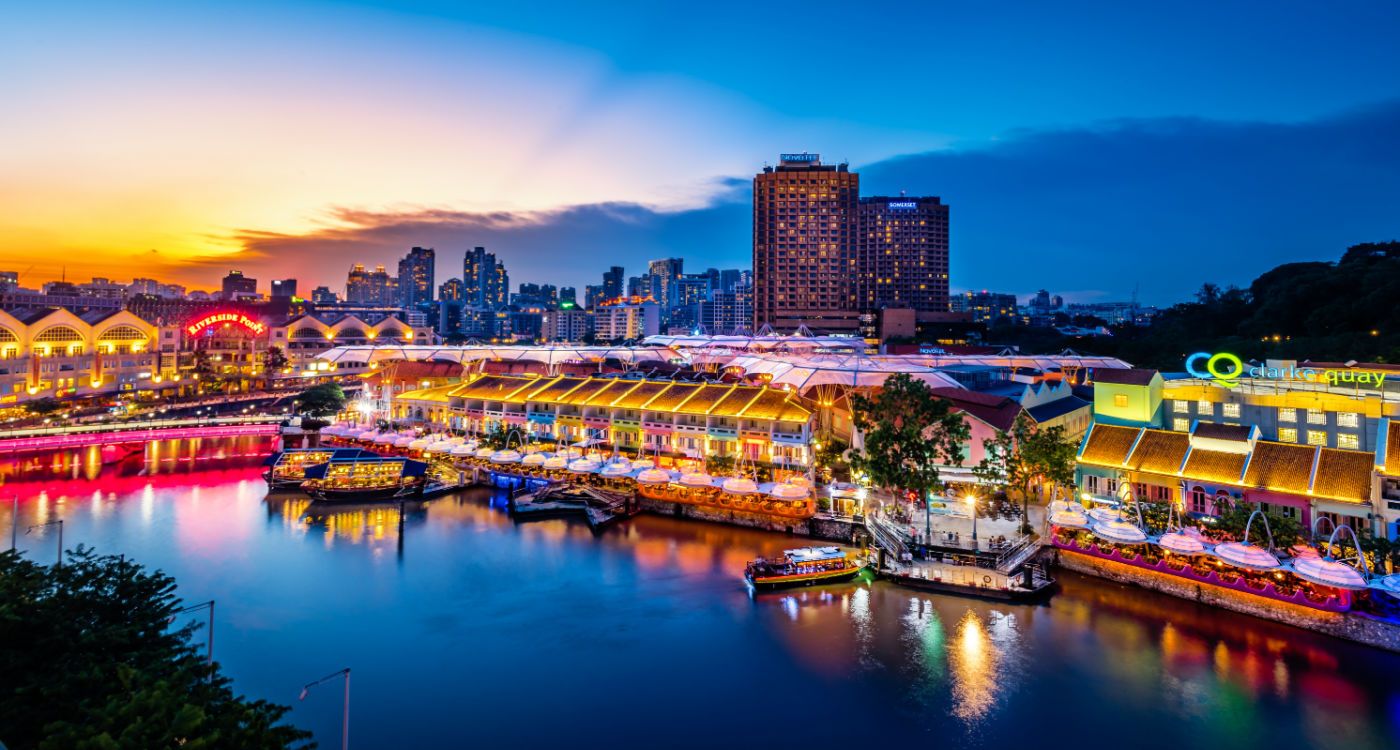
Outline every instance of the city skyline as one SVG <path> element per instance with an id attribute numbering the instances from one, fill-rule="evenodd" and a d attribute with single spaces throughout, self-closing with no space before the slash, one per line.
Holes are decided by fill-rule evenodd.
<path id="1" fill-rule="evenodd" d="M 1400 55 L 1383 38 L 1397 10 L 1379 5 L 1340 15 L 1319 9 L 1200 8 L 1170 15 L 1123 7 L 1076 13 L 1023 7 L 1005 24 L 966 9 L 909 9 L 904 30 L 870 17 L 830 32 L 839 5 L 746 10 L 739 25 L 672 17 L 667 9 L 586 14 L 561 5 L 533 18 L 499 9 L 396 5 L 371 8 L 301 4 L 236 13 L 214 9 L 91 9 L 77 25 L 42 8 L 24 8 L 2 39 L 18 74 L 0 78 L 0 90 L 22 115 L 0 125 L 0 254 L 36 278 L 117 276 L 138 263 L 148 275 L 207 289 L 230 267 L 259 278 L 298 277 L 304 288 L 332 284 L 354 263 L 390 265 L 412 246 L 434 247 L 447 257 L 481 244 L 504 258 L 518 279 L 579 287 L 595 282 L 599 253 L 631 269 L 657 258 L 684 257 L 691 266 L 738 267 L 749 254 L 748 177 L 781 152 L 809 150 L 859 169 L 868 195 L 938 195 L 959 213 L 950 237 L 952 290 L 994 288 L 1026 296 L 1046 286 L 1077 302 L 1127 298 L 1139 283 L 1144 303 L 1183 300 L 1202 282 L 1242 283 L 1279 262 L 1333 258 L 1346 245 L 1396 236 L 1388 205 L 1400 185 L 1400 158 L 1387 134 L 1400 126 Z M 813 37 L 845 35 L 854 51 L 872 53 L 872 67 L 829 73 L 836 96 L 787 96 L 780 50 L 760 41 L 795 19 Z M 942 65 L 935 96 L 913 98 L 899 94 Z M 938 45 L 927 51 L 908 35 L 936 16 Z M 1001 43 L 1026 48 L 1037 65 L 1024 66 L 996 54 Z M 703 52 L 725 44 L 748 50 L 743 63 Z M 349 52 L 375 39 L 365 62 Z M 1092 64 L 1102 52 L 1115 54 L 1114 66 Z M 435 284 L 453 277 L 440 262 Z M 1309 211 L 1277 210 L 1305 200 Z"/>

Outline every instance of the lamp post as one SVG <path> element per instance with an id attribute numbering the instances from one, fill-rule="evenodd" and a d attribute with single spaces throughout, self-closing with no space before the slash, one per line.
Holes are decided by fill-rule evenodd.
<path id="1" fill-rule="evenodd" d="M 31 526 L 26 530 L 26 535 L 35 530 L 53 525 L 58 525 L 58 535 L 57 539 L 58 545 L 58 551 L 57 566 L 61 567 L 62 563 L 63 549 L 63 519 L 57 519 L 51 521 Z"/>
<path id="2" fill-rule="evenodd" d="M 342 730 L 342 750 L 348 750 L 348 741 L 350 686 L 350 668 L 347 667 L 303 686 L 298 699 L 303 702 L 308 695 L 311 688 L 318 686 L 342 676 L 344 677 L 344 696 Z"/>
<path id="3" fill-rule="evenodd" d="M 966 502 L 972 517 L 972 540 L 974 547 L 974 553 L 977 549 L 977 505 L 977 497 L 971 493 L 966 496 Z"/>
<path id="4" fill-rule="evenodd" d="M 178 615 L 191 613 L 203 609 L 207 608 L 208 612 L 208 622 L 207 643 L 206 650 L 207 654 L 206 659 L 208 665 L 211 669 L 211 680 L 213 663 L 212 656 L 212 650 L 214 642 L 214 613 L 215 601 L 212 599 L 205 602 L 189 606 L 177 611 L 171 618 L 172 623 Z"/>

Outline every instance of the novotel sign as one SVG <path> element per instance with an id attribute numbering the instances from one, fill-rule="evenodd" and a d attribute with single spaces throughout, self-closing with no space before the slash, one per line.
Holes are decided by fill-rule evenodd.
<path id="1" fill-rule="evenodd" d="M 789 163 L 814 163 L 819 161 L 820 155 L 813 153 L 785 153 L 780 156 L 782 162 Z"/>
<path id="2" fill-rule="evenodd" d="M 255 334 L 261 334 L 266 331 L 266 324 L 252 319 L 242 313 L 228 312 L 218 312 L 198 319 L 186 325 L 186 331 L 191 336 L 196 335 L 212 326 L 220 324 L 235 324 Z"/>
<path id="3" fill-rule="evenodd" d="M 891 202 L 887 203 L 887 208 L 893 210 L 901 210 L 916 209 L 918 206 L 917 202 L 911 201 L 900 201 L 896 202 Z"/>

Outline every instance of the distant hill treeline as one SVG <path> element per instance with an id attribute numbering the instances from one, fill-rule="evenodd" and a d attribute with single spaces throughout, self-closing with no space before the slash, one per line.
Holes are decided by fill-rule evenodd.
<path id="1" fill-rule="evenodd" d="M 1362 243 L 1349 248 L 1338 262 L 1308 262 L 1283 264 L 1259 276 L 1247 288 L 1225 287 L 1207 283 L 1197 292 L 1195 301 L 1179 303 L 1163 311 L 1151 328 L 1116 327 L 1112 338 L 1019 342 L 1042 350 L 1059 345 L 1100 354 L 1117 356 L 1139 366 L 1180 372 L 1186 356 L 1198 351 L 1235 353 L 1245 359 L 1298 359 L 1400 363 L 1400 242 Z M 1003 329 L 997 329 L 992 336 L 999 339 Z"/>

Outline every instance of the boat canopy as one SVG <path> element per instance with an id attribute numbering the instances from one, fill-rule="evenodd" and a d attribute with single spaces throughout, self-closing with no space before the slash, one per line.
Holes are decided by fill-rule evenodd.
<path id="1" fill-rule="evenodd" d="M 308 467 L 305 471 L 305 478 L 310 479 L 325 479 L 329 470 L 332 465 L 352 463 L 356 464 L 379 463 L 389 462 L 402 464 L 401 477 L 420 477 L 427 474 L 428 464 L 424 462 L 401 458 L 373 456 L 375 457 L 361 457 L 342 459 L 337 459 Z"/>
<path id="2" fill-rule="evenodd" d="M 833 546 L 829 547 L 812 547 L 789 550 L 784 551 L 785 556 L 794 563 L 805 563 L 827 561 L 841 560 L 845 558 L 845 553 L 838 547 Z"/>

